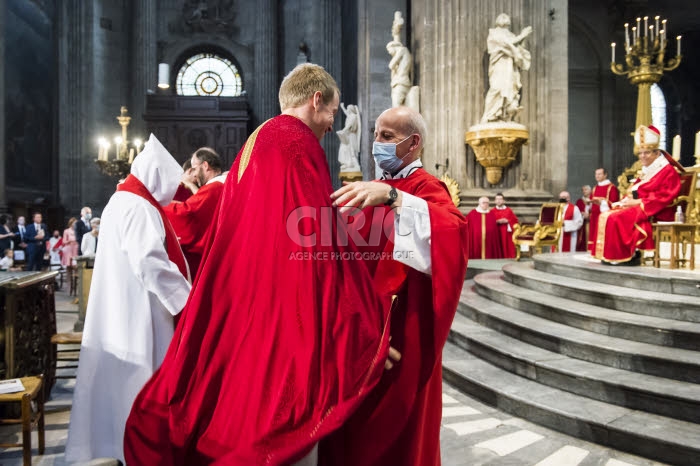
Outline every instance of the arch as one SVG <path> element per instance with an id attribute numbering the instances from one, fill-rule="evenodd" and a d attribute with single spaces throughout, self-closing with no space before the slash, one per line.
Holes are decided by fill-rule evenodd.
<path id="1" fill-rule="evenodd" d="M 241 76 L 244 93 L 250 93 L 250 88 L 253 84 L 250 78 L 253 74 L 253 54 L 251 48 L 234 41 L 222 39 L 216 43 L 205 40 L 193 44 L 192 39 L 182 38 L 175 41 L 159 44 L 162 49 L 158 51 L 161 58 L 158 62 L 168 63 L 171 67 L 170 85 L 174 88 L 177 72 L 188 58 L 200 52 L 210 52 L 218 54 L 227 58 L 235 65 Z"/>
<path id="2" fill-rule="evenodd" d="M 191 55 L 183 57 L 184 61 L 177 69 L 175 80 L 175 88 L 177 95 L 224 96 L 234 97 L 243 94 L 243 80 L 239 70 L 235 63 L 235 59 L 222 53 L 210 50 L 195 52 Z"/>

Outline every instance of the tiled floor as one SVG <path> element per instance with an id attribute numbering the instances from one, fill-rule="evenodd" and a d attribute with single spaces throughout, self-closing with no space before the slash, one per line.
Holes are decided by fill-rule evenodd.
<path id="1" fill-rule="evenodd" d="M 513 465 L 562 466 L 599 466 L 660 465 L 654 462 L 576 439 L 542 427 L 512 416 L 464 395 L 445 383 L 443 397 L 443 415 L 441 439 L 443 466 Z M 59 379 L 46 406 L 46 450 L 44 455 L 38 456 L 36 431 L 32 433 L 33 464 L 43 466 L 61 466 L 66 464 L 63 457 L 69 421 L 70 409 L 74 379 Z M 57 297 L 57 327 L 59 332 L 71 330 L 77 317 L 77 308 L 65 292 L 58 292 Z M 0 450 L 0 466 L 22 466 L 22 453 L 20 448 Z M 16 426 L 1 426 L 0 431 L 0 443 L 19 438 L 21 434 Z M 96 460 L 89 465 L 115 465 L 114 461 Z"/>

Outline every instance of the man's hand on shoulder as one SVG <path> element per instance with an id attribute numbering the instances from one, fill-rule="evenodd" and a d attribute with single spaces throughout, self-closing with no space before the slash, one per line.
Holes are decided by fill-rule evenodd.
<path id="1" fill-rule="evenodd" d="M 363 209 L 368 207 L 384 205 L 389 201 L 390 197 L 391 186 L 385 183 L 379 182 L 353 182 L 351 183 L 346 183 L 343 187 L 331 194 L 331 199 L 334 207 L 341 207 L 341 212 L 355 208 Z M 400 207 L 402 198 L 402 192 L 398 190 L 398 196 L 391 207 Z"/>

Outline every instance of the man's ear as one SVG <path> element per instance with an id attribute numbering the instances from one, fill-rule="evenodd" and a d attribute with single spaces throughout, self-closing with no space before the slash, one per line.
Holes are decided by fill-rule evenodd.
<path id="1" fill-rule="evenodd" d="M 318 111 L 320 107 L 323 102 L 323 96 L 321 92 L 317 91 L 313 94 L 312 99 L 312 104 L 315 110 Z"/>

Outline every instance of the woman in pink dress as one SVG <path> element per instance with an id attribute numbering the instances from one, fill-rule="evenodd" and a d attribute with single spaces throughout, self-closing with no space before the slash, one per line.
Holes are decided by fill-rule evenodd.
<path id="1" fill-rule="evenodd" d="M 63 267 L 68 268 L 75 265 L 74 259 L 79 253 L 79 246 L 76 240 L 74 225 L 77 220 L 75 217 L 71 217 L 68 222 L 68 226 L 63 233 L 63 245 L 61 263 Z"/>

